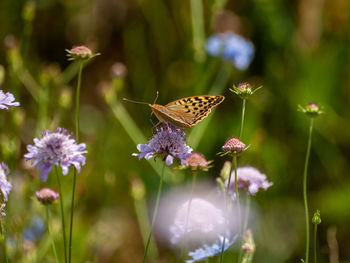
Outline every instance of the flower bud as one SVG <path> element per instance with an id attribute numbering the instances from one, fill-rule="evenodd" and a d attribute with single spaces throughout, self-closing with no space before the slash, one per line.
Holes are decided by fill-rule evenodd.
<path id="1" fill-rule="evenodd" d="M 298 110 L 304 113 L 308 116 L 312 118 L 316 117 L 324 113 L 321 109 L 321 108 L 318 103 L 310 102 L 312 103 L 308 103 L 306 106 L 302 107 L 301 105 L 298 105 Z"/>
<path id="2" fill-rule="evenodd" d="M 230 89 L 230 91 L 236 94 L 242 99 L 246 99 L 252 95 L 258 90 L 263 87 L 259 87 L 254 90 L 253 92 L 252 87 L 249 83 L 245 82 L 241 82 L 243 83 L 239 83 L 237 87 L 234 85 L 233 84 L 233 89 Z"/>
<path id="3" fill-rule="evenodd" d="M 71 49 L 70 50 L 66 49 L 67 55 L 69 58 L 68 60 L 89 60 L 89 59 L 98 55 L 101 55 L 98 53 L 94 54 L 88 47 L 84 46 L 76 46 Z"/>
<path id="4" fill-rule="evenodd" d="M 317 209 L 313 216 L 312 221 L 313 224 L 317 225 L 321 223 L 320 211 L 318 210 Z"/>
<path id="5" fill-rule="evenodd" d="M 39 202 L 40 202 L 45 205 L 47 205 L 51 204 L 59 198 L 59 194 L 53 190 L 49 188 L 43 188 L 36 192 L 36 196 Z"/>
<path id="6" fill-rule="evenodd" d="M 191 153 L 184 161 L 184 166 L 183 166 L 179 169 L 184 169 L 188 168 L 192 170 L 193 171 L 200 170 L 204 171 L 208 171 L 208 169 L 212 167 L 210 164 L 213 161 L 207 161 L 203 155 L 197 152 L 193 152 L 195 153 Z"/>
<path id="7" fill-rule="evenodd" d="M 222 147 L 223 152 L 222 152 L 217 153 L 221 156 L 230 155 L 238 155 L 247 149 L 246 145 L 238 138 L 233 136 L 233 137 L 228 138 L 225 143 Z"/>

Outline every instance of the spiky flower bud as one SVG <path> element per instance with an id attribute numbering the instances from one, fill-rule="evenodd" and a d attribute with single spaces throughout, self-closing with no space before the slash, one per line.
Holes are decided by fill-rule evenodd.
<path id="1" fill-rule="evenodd" d="M 238 155 L 247 149 L 246 145 L 238 138 L 233 136 L 233 137 L 228 138 L 225 143 L 222 147 L 223 152 L 217 153 L 221 156 L 230 155 Z"/>
<path id="2" fill-rule="evenodd" d="M 69 50 L 67 48 L 66 50 L 68 58 L 69 56 L 68 60 L 81 60 L 86 61 L 96 56 L 100 55 L 100 53 L 92 53 L 92 52 L 88 47 L 81 45 L 83 46 L 76 46 Z"/>
<path id="3" fill-rule="evenodd" d="M 40 202 L 45 205 L 47 205 L 51 204 L 59 198 L 59 194 L 53 190 L 49 188 L 43 188 L 36 192 L 36 196 L 39 202 Z"/>
<path id="4" fill-rule="evenodd" d="M 313 216 L 312 221 L 313 224 L 317 225 L 321 223 L 320 211 L 318 210 L 317 209 Z"/>
<path id="5" fill-rule="evenodd" d="M 196 152 L 192 153 L 184 160 L 184 166 L 182 166 L 178 169 L 190 169 L 193 171 L 200 171 L 198 170 L 204 171 L 208 171 L 208 169 L 212 167 L 210 164 L 213 161 L 207 161 L 204 156 L 200 153 Z"/>
<path id="6" fill-rule="evenodd" d="M 230 89 L 230 91 L 236 94 L 242 99 L 246 99 L 250 97 L 252 95 L 258 90 L 263 87 L 261 86 L 257 88 L 256 88 L 253 92 L 252 87 L 249 83 L 245 82 L 241 82 L 243 83 L 239 83 L 238 86 L 233 85 L 233 89 Z"/>
<path id="7" fill-rule="evenodd" d="M 308 103 L 307 105 L 303 107 L 300 105 L 298 105 L 298 110 L 304 113 L 308 116 L 312 118 L 316 117 L 324 113 L 319 105 L 320 104 L 318 104 L 314 102 L 310 102 L 312 103 Z"/>

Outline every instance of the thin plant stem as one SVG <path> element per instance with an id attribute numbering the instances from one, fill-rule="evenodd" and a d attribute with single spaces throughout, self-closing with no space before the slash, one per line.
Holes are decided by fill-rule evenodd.
<path id="1" fill-rule="evenodd" d="M 251 199 L 249 194 L 246 195 L 246 200 L 245 213 L 243 227 L 242 234 L 244 235 L 246 231 L 248 223 L 249 214 L 250 210 L 250 203 Z M 243 254 L 243 250 L 241 248 L 239 252 L 238 262 L 241 262 Z"/>
<path id="2" fill-rule="evenodd" d="M 5 229 L 3 222 L 3 221 L 1 218 L 0 221 L 1 227 L 0 225 L 1 231 L 1 235 L 3 235 L 3 242 L 4 254 L 5 262 L 8 263 L 9 261 L 8 262 L 7 247 L 7 243 Z"/>
<path id="3" fill-rule="evenodd" d="M 303 186 L 303 194 L 305 211 L 305 215 L 306 233 L 306 244 L 305 259 L 305 263 L 308 263 L 309 255 L 309 216 L 308 212 L 307 193 L 307 174 L 309 159 L 311 147 L 312 137 L 313 123 L 314 119 L 312 117 L 310 120 L 309 133 L 307 149 L 305 163 L 304 169 Z"/>
<path id="4" fill-rule="evenodd" d="M 239 233 L 241 233 L 241 217 L 240 204 L 238 188 L 237 179 L 237 157 L 238 156 L 234 155 L 233 160 L 234 169 L 235 173 L 235 191 L 237 207 L 238 217 L 239 229 Z"/>
<path id="5" fill-rule="evenodd" d="M 158 211 L 159 202 L 162 189 L 163 181 L 165 166 L 165 162 L 164 162 L 161 175 L 160 178 L 159 186 L 157 195 L 155 207 L 152 220 L 150 232 L 148 237 L 146 246 L 142 262 L 144 263 L 146 259 L 152 235 L 153 230 L 157 215 Z"/>
<path id="6" fill-rule="evenodd" d="M 76 141 L 79 142 L 80 125 L 79 114 L 80 94 L 83 65 L 83 61 L 80 61 L 80 65 L 79 67 L 77 84 L 76 93 L 75 117 L 75 122 L 76 126 L 75 133 Z M 76 186 L 77 176 L 77 171 L 74 167 L 73 180 L 73 186 L 72 190 L 71 207 L 70 223 L 69 240 L 69 253 L 68 262 L 71 263 L 72 245 L 73 222 L 74 214 L 74 205 Z"/>
<path id="7" fill-rule="evenodd" d="M 50 228 L 50 224 L 49 207 L 48 205 L 45 205 L 46 216 L 47 224 L 47 228 L 49 235 L 50 238 L 52 243 L 52 247 L 56 263 L 60 262 L 59 261 L 58 259 L 56 250 L 55 245 L 54 239 L 51 232 Z"/>
<path id="8" fill-rule="evenodd" d="M 72 238 L 73 226 L 74 208 L 75 193 L 76 185 L 76 176 L 77 172 L 75 168 L 74 170 L 73 177 L 73 186 L 72 193 L 71 206 L 70 223 L 69 241 L 69 261 L 67 262 L 71 263 L 71 259 L 72 243 Z"/>
<path id="9" fill-rule="evenodd" d="M 314 263 L 317 263 L 317 250 L 316 246 L 317 242 L 317 224 L 314 224 L 314 241 L 313 239 L 314 243 L 313 241 L 314 245 Z"/>
<path id="10" fill-rule="evenodd" d="M 77 87 L 76 90 L 76 95 L 75 120 L 76 129 L 75 130 L 75 136 L 78 143 L 79 140 L 80 127 L 79 112 L 80 96 L 81 82 L 83 66 L 83 62 L 81 60 L 78 73 Z"/>
<path id="11" fill-rule="evenodd" d="M 224 195 L 224 210 L 225 226 L 224 235 L 222 247 L 221 249 L 220 260 L 219 262 L 222 263 L 223 261 L 224 250 L 225 246 L 226 236 L 227 218 L 227 200 L 229 196 L 229 191 L 231 182 L 232 168 L 232 164 L 231 164 L 228 181 L 228 183 L 226 187 L 226 191 Z M 234 155 L 233 160 L 235 160 L 236 156 L 235 157 Z"/>
<path id="12" fill-rule="evenodd" d="M 57 168 L 55 165 L 55 170 L 58 184 L 59 196 L 60 200 L 61 218 L 62 231 L 63 237 L 64 249 L 64 253 L 65 263 L 67 263 L 67 245 L 65 221 L 64 211 L 63 196 L 62 190 L 61 188 L 61 184 Z"/>
<path id="13" fill-rule="evenodd" d="M 243 133 L 244 121 L 245 117 L 245 113 L 246 99 L 243 99 L 242 110 L 241 120 L 241 124 L 239 137 L 241 140 Z"/>
<path id="14" fill-rule="evenodd" d="M 183 243 L 181 250 L 181 258 L 183 258 L 185 249 L 186 249 L 187 245 L 187 237 L 186 239 L 187 234 L 188 220 L 189 218 L 191 205 L 193 197 L 194 189 L 196 181 L 197 173 L 197 171 L 194 171 L 193 174 L 191 190 L 190 197 L 188 204 L 187 215 L 186 214 L 185 229 L 185 233 Z"/>

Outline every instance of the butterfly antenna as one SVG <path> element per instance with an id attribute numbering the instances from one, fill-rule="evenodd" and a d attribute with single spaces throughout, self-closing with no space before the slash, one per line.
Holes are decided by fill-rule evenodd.
<path id="1" fill-rule="evenodd" d="M 156 97 L 153 103 L 154 105 L 157 100 L 159 96 L 159 91 L 156 92 Z"/>
<path id="2" fill-rule="evenodd" d="M 143 102 L 134 101 L 126 98 L 121 99 L 124 101 L 126 101 L 139 104 L 144 104 L 149 105 L 149 103 Z"/>

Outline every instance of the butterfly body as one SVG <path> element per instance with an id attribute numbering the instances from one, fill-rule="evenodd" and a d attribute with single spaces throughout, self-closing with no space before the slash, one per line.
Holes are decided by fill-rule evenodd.
<path id="1" fill-rule="evenodd" d="M 183 98 L 169 103 L 164 106 L 159 104 L 149 104 L 150 107 L 160 123 L 169 123 L 177 127 L 182 128 L 191 128 L 206 117 L 211 111 L 211 109 L 219 104 L 224 100 L 224 96 L 218 95 L 202 95 L 198 96 L 195 96 Z"/>

